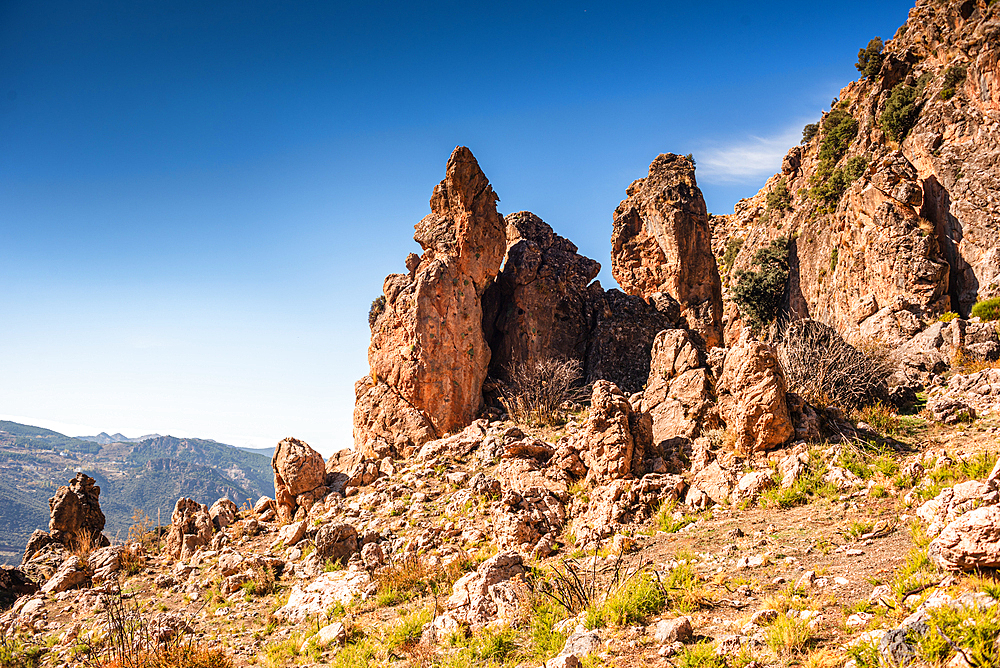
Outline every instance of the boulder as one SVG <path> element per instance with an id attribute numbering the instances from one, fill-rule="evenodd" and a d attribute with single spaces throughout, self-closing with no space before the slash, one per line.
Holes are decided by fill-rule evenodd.
<path id="1" fill-rule="evenodd" d="M 580 447 L 583 460 L 588 468 L 588 480 L 595 484 L 603 484 L 612 480 L 631 477 L 635 461 L 641 462 L 647 447 L 651 446 L 651 428 L 649 415 L 634 412 L 627 398 L 617 386 L 607 381 L 598 381 L 593 386 L 590 415 L 580 437 Z"/>
<path id="2" fill-rule="evenodd" d="M 683 616 L 683 617 L 661 620 L 656 624 L 655 629 L 654 638 L 657 643 L 663 644 L 680 641 L 685 642 L 691 639 L 693 635 L 693 631 L 690 617 Z"/>
<path id="3" fill-rule="evenodd" d="M 675 503 L 683 498 L 687 486 L 682 476 L 669 474 L 649 474 L 638 480 L 616 480 L 589 491 L 589 501 L 579 516 L 574 519 L 573 528 L 579 546 L 594 547 L 601 541 L 621 531 L 624 525 L 641 522 L 649 518 L 656 508 L 665 503 Z"/>
<path id="4" fill-rule="evenodd" d="M 474 627 L 481 627 L 493 622 L 510 624 L 517 620 L 522 611 L 522 597 L 529 591 L 524 577 L 527 571 L 523 564 L 523 559 L 517 552 L 502 552 L 481 563 L 476 571 L 466 574 L 455 583 L 452 594 L 445 604 L 446 614 L 459 622 Z"/>
<path id="5" fill-rule="evenodd" d="M 30 579 L 18 568 L 0 567 L 0 612 L 8 610 L 20 596 L 33 594 L 39 590 L 38 585 Z"/>
<path id="6" fill-rule="evenodd" d="M 111 578 L 111 576 L 119 571 L 121 567 L 121 555 L 123 548 L 120 546 L 109 546 L 90 553 L 87 558 L 87 564 L 89 568 L 93 573 L 92 578 L 95 585 L 99 585 L 105 581 Z"/>
<path id="7" fill-rule="evenodd" d="M 317 556 L 323 560 L 339 561 L 346 563 L 351 556 L 359 551 L 357 530 L 350 524 L 326 524 L 319 528 L 314 539 Z"/>
<path id="8" fill-rule="evenodd" d="M 949 570 L 972 570 L 1000 568 L 1000 506 L 992 505 L 974 509 L 962 515 L 945 527 L 939 536 L 930 542 L 927 554 L 938 567 Z"/>
<path id="9" fill-rule="evenodd" d="M 774 483 L 771 476 L 771 472 L 769 471 L 755 471 L 744 474 L 739 480 L 731 496 L 731 500 L 734 504 L 746 501 L 752 502 L 757 500 L 760 496 L 762 492 L 773 486 Z"/>
<path id="10" fill-rule="evenodd" d="M 294 438 L 284 438 L 277 446 L 272 457 L 272 467 L 274 471 L 275 500 L 279 519 L 289 521 L 295 517 L 300 505 L 300 497 L 311 493 L 318 488 L 324 487 L 326 476 L 326 467 L 321 455 L 304 442 Z"/>
<path id="11" fill-rule="evenodd" d="M 687 327 L 699 333 L 707 347 L 722 345 L 722 309 L 721 282 L 712 246 L 712 233 L 703 197 L 696 184 L 694 160 L 673 154 L 661 154 L 651 163 L 647 177 L 633 182 L 626 190 L 627 197 L 615 210 L 612 240 L 612 275 L 627 293 L 647 297 L 657 292 L 667 293 L 679 303 L 682 317 Z"/>
<path id="12" fill-rule="evenodd" d="M 344 570 L 321 573 L 314 579 L 306 583 L 293 585 L 287 603 L 275 612 L 276 616 L 293 623 L 301 622 L 307 619 L 326 615 L 327 611 L 337 604 L 348 606 L 356 596 L 363 600 L 372 584 L 370 575 L 365 570 Z"/>
<path id="13" fill-rule="evenodd" d="M 86 565 L 78 556 L 73 555 L 66 559 L 60 567 L 39 590 L 43 593 L 59 593 L 82 585 L 89 579 L 91 574 Z"/>
<path id="14" fill-rule="evenodd" d="M 482 390 L 491 355 L 483 333 L 482 293 L 498 273 L 506 250 L 506 223 L 496 209 L 498 198 L 469 149 L 457 146 L 447 163 L 445 179 L 435 188 L 430 203 L 431 213 L 417 224 L 414 238 L 425 252 L 407 273 L 387 276 L 381 297 L 374 302 L 370 317 L 372 336 L 369 348 L 370 376 L 356 386 L 354 433 L 356 445 L 363 455 L 379 441 L 399 455 L 436 437 L 462 429 L 472 422 L 482 404 Z"/>
<path id="15" fill-rule="evenodd" d="M 182 497 L 177 502 L 171 517 L 171 524 L 168 530 L 165 541 L 165 553 L 175 559 L 185 561 L 189 559 L 199 547 L 207 546 L 212 539 L 213 527 L 212 520 L 208 511 L 208 507 L 191 499 Z"/>
<path id="16" fill-rule="evenodd" d="M 49 531 L 51 537 L 72 548 L 84 543 L 93 547 L 104 546 L 110 543 L 102 534 L 105 524 L 105 518 L 99 504 L 100 487 L 95 485 L 95 480 L 83 473 L 77 473 L 67 486 L 60 486 L 53 498 L 49 499 L 50 514 Z"/>
<path id="17" fill-rule="evenodd" d="M 734 446 L 736 453 L 742 455 L 774 449 L 785 443 L 794 433 L 785 395 L 787 390 L 783 372 L 772 347 L 745 335 L 726 355 L 722 375 L 718 383 L 720 412 L 727 427 L 735 436 Z"/>
<path id="18" fill-rule="evenodd" d="M 209 510 L 209 513 L 213 523 L 214 528 L 218 531 L 232 524 L 236 520 L 239 509 L 234 502 L 227 498 L 223 498 L 216 501 Z"/>
<path id="19" fill-rule="evenodd" d="M 660 331 L 654 341 L 651 353 L 650 370 L 643 396 L 641 410 L 650 414 L 652 421 L 653 443 L 658 444 L 678 436 L 696 438 L 703 431 L 718 426 L 718 414 L 715 408 L 710 372 L 702 362 L 701 354 L 689 332 L 682 329 Z"/>
<path id="20" fill-rule="evenodd" d="M 731 493 L 738 481 L 734 473 L 725 468 L 717 461 L 713 461 L 695 475 L 692 487 L 700 490 L 716 503 L 724 503 L 728 501 Z"/>

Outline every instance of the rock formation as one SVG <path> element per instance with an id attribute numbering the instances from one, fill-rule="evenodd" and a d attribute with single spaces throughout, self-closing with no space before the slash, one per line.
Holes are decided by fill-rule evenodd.
<path id="1" fill-rule="evenodd" d="M 212 538 L 213 526 L 208 507 L 188 498 L 182 498 L 177 501 L 171 517 L 171 524 L 166 536 L 164 550 L 166 554 L 175 559 L 186 560 L 190 558 L 198 548 L 209 545 Z"/>
<path id="2" fill-rule="evenodd" d="M 382 297 L 373 305 L 372 338 L 369 350 L 370 376 L 356 385 L 355 442 L 363 454 L 400 454 L 440 435 L 461 429 L 471 422 L 482 404 L 482 389 L 491 355 L 483 333 L 481 297 L 489 282 L 497 275 L 506 249 L 505 222 L 496 209 L 498 198 L 469 149 L 458 146 L 447 163 L 445 179 L 435 188 L 430 203 L 431 213 L 417 224 L 414 237 L 425 253 L 408 261 L 409 274 L 392 274 L 385 279 Z"/>
<path id="3" fill-rule="evenodd" d="M 680 329 L 660 332 L 656 338 L 652 349 L 650 371 L 643 395 L 641 410 L 651 415 L 653 443 L 658 444 L 679 436 L 695 438 L 702 432 L 718 425 L 718 412 L 714 405 L 714 390 L 710 370 L 702 363 L 701 354 L 688 332 Z"/>
<path id="4" fill-rule="evenodd" d="M 734 446 L 736 453 L 746 456 L 751 453 L 773 449 L 785 443 L 795 432 L 789 415 L 786 397 L 786 387 L 782 370 L 773 347 L 745 336 L 737 345 L 730 349 L 726 355 L 722 374 L 719 380 L 719 408 L 726 426 L 735 436 Z"/>
<path id="5" fill-rule="evenodd" d="M 49 531 L 35 530 L 30 538 L 25 550 L 22 564 L 27 564 L 34 554 L 47 545 L 57 543 L 72 549 L 86 549 L 102 547 L 110 544 L 103 532 L 106 520 L 99 503 L 100 487 L 95 485 L 95 480 L 83 473 L 77 473 L 68 485 L 59 487 L 54 497 L 49 499 L 50 514 Z"/>
<path id="6" fill-rule="evenodd" d="M 78 473 L 68 486 L 61 486 L 49 501 L 50 512 L 49 533 L 55 539 L 70 547 L 86 540 L 90 545 L 107 544 L 107 539 L 101 535 L 105 525 L 105 518 L 99 504 L 100 487 L 96 486 L 94 479 L 82 473 Z"/>
<path id="7" fill-rule="evenodd" d="M 652 428 L 648 414 L 635 412 L 622 392 L 617 386 L 607 381 L 598 381 L 593 386 L 590 415 L 581 437 L 581 447 L 584 461 L 589 470 L 588 480 L 596 484 L 602 484 L 613 480 L 631 477 L 636 461 L 641 462 L 647 449 L 651 444 Z"/>
<path id="8" fill-rule="evenodd" d="M 531 364 L 548 358 L 585 362 L 591 330 L 590 304 L 603 293 L 599 284 L 590 284 L 600 271 L 599 263 L 577 253 L 577 247 L 568 240 L 554 233 L 550 226 L 529 211 L 506 215 L 508 245 L 502 271 L 484 296 L 484 325 L 492 352 L 489 372 L 493 378 L 504 379 L 510 364 Z"/>
<path id="9" fill-rule="evenodd" d="M 722 309 L 721 284 L 715 258 L 712 253 L 712 233 L 704 200 L 695 180 L 693 160 L 672 154 L 661 154 L 651 164 L 646 178 L 636 180 L 627 189 L 627 199 L 623 200 L 614 213 L 614 228 L 612 238 L 612 274 L 627 293 L 647 297 L 663 291 L 678 301 L 687 327 L 699 332 L 707 347 L 720 346 L 723 340 L 721 327 Z"/>
<path id="10" fill-rule="evenodd" d="M 321 455 L 304 442 L 294 438 L 287 438 L 278 443 L 272 457 L 272 467 L 274 471 L 275 498 L 278 515 L 283 521 L 289 521 L 298 514 L 300 508 L 307 512 L 314 502 L 325 495 L 326 466 Z"/>

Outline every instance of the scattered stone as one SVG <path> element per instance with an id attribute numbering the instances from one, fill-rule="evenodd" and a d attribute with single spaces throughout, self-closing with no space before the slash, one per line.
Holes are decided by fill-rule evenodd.
<path id="1" fill-rule="evenodd" d="M 685 616 L 673 619 L 661 620 L 656 624 L 654 635 L 654 639 L 660 644 L 671 643 L 675 641 L 686 642 L 692 637 L 693 631 L 690 618 Z"/>

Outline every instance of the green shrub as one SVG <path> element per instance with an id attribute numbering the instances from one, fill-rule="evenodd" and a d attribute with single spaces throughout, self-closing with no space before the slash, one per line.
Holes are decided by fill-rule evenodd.
<path id="1" fill-rule="evenodd" d="M 1000 614 L 995 607 L 983 607 L 955 608 L 948 605 L 929 610 L 929 632 L 910 638 L 915 640 L 919 656 L 933 665 L 943 665 L 956 653 L 954 646 L 960 647 L 970 665 L 977 666 L 996 666 L 1000 661 L 1000 648 L 995 641 L 1000 634 Z"/>
<path id="2" fill-rule="evenodd" d="M 821 211 L 832 212 L 836 207 L 847 188 L 863 174 L 867 168 L 869 161 L 867 154 L 853 157 L 847 160 L 843 167 L 836 167 L 822 177 L 822 170 L 817 171 L 818 182 L 809 192 L 810 197 L 820 202 L 824 205 Z"/>
<path id="3" fill-rule="evenodd" d="M 642 623 L 649 616 L 660 612 L 666 605 L 666 596 L 648 574 L 636 577 L 631 583 L 613 592 L 603 603 L 588 607 L 584 625 L 590 629 L 608 626 L 624 626 Z"/>
<path id="4" fill-rule="evenodd" d="M 919 88 L 901 83 L 893 88 L 882 112 L 879 119 L 880 126 L 888 138 L 897 142 L 901 142 L 916 122 L 919 112 L 917 101 Z"/>
<path id="5" fill-rule="evenodd" d="M 787 280 L 789 269 L 789 243 L 787 237 L 778 237 L 767 246 L 758 250 L 753 257 L 754 270 L 740 270 L 735 275 L 736 283 L 733 289 L 733 298 L 741 313 L 747 320 L 753 331 L 758 332 L 776 319 Z"/>
<path id="6" fill-rule="evenodd" d="M 883 42 L 880 37 L 875 37 L 868 43 L 867 47 L 859 50 L 858 55 L 858 60 L 855 66 L 858 71 L 861 72 L 863 77 L 870 78 L 878 74 L 881 68 L 884 59 L 883 52 Z"/>
<path id="7" fill-rule="evenodd" d="M 737 237 L 730 237 L 727 242 L 726 248 L 722 260 L 725 275 L 728 275 L 731 270 L 736 258 L 744 243 L 744 239 Z"/>
<path id="8" fill-rule="evenodd" d="M 819 133 L 819 123 L 811 123 L 804 126 L 802 133 L 802 137 L 801 144 L 807 144 Z"/>
<path id="9" fill-rule="evenodd" d="M 766 629 L 766 640 L 768 645 L 776 654 L 798 652 L 803 651 L 813 638 L 813 632 L 806 621 L 795 617 L 789 617 L 783 613 Z"/>
<path id="10" fill-rule="evenodd" d="M 1000 319 L 1000 297 L 979 301 L 972 308 L 971 315 L 979 318 L 984 321 L 992 321 Z"/>
<path id="11" fill-rule="evenodd" d="M 962 65 L 957 65 L 949 68 L 944 76 L 943 87 L 939 95 L 941 99 L 947 100 L 953 97 L 956 93 L 956 89 L 965 79 L 967 75 L 966 67 Z"/>
<path id="12" fill-rule="evenodd" d="M 957 313 L 949 311 L 942 314 L 938 317 L 938 322 L 948 323 L 958 318 L 959 316 Z"/>
<path id="13" fill-rule="evenodd" d="M 821 171 L 830 171 L 844 155 L 857 134 L 858 130 L 858 123 L 850 114 L 841 109 L 834 109 L 825 118 L 822 123 L 823 137 L 820 147 L 819 156 Z"/>
<path id="14" fill-rule="evenodd" d="M 830 260 L 830 270 L 831 272 L 835 271 L 838 262 L 839 252 L 837 248 L 833 248 L 831 251 Z"/>
<path id="15" fill-rule="evenodd" d="M 703 641 L 684 649 L 679 658 L 678 668 L 727 668 L 728 664 L 724 656 L 716 655 L 714 646 L 711 642 Z"/>
<path id="16" fill-rule="evenodd" d="M 773 190 L 767 195 L 766 202 L 767 210 L 771 210 L 782 211 L 791 209 L 791 196 L 784 178 L 781 178 L 778 182 Z"/>

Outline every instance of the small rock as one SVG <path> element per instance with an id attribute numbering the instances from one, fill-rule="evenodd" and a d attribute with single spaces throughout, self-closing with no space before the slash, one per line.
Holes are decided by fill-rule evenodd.
<path id="1" fill-rule="evenodd" d="M 656 625 L 654 636 L 655 641 L 662 644 L 678 641 L 686 641 L 692 637 L 693 631 L 690 618 L 685 616 L 673 619 L 660 620 Z"/>

